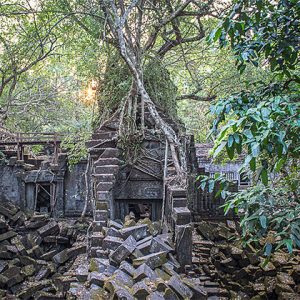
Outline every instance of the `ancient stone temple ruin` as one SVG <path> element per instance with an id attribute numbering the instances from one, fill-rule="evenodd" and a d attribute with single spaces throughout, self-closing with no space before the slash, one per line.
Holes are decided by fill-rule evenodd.
<path id="1" fill-rule="evenodd" d="M 87 143 L 88 157 L 70 170 L 67 164 L 68 157 L 61 144 L 63 136 L 52 133 L 16 134 L 1 128 L 0 203 L 0 299 L 125 299 L 129 300 L 188 299 L 296 299 L 300 280 L 299 255 L 291 256 L 283 252 L 278 253 L 265 264 L 262 257 L 252 247 L 241 248 L 238 226 L 234 220 L 224 219 L 221 207 L 222 201 L 213 194 L 197 188 L 196 177 L 200 174 L 209 175 L 209 166 L 196 163 L 204 160 L 203 156 L 197 158 L 193 137 L 186 135 L 182 126 L 159 110 L 160 117 L 174 129 L 180 139 L 181 163 L 184 172 L 178 178 L 171 150 L 171 146 L 146 109 L 144 134 L 138 137 L 133 157 L 129 155 L 119 134 L 119 116 L 117 115 L 100 125 Z M 40 155 L 29 152 L 32 145 L 43 145 Z M 130 145 L 130 137 L 125 142 Z M 239 188 L 237 183 L 232 189 Z"/>

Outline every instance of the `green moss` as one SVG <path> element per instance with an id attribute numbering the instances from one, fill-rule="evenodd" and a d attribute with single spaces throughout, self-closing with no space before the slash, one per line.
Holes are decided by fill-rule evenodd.
<path id="1" fill-rule="evenodd" d="M 112 53 L 108 59 L 106 71 L 99 90 L 98 102 L 100 114 L 104 112 L 110 114 L 114 112 L 119 106 L 122 100 L 127 94 L 129 92 L 132 81 L 132 77 L 127 66 L 118 54 Z M 171 116 L 176 116 L 176 101 L 177 89 L 170 76 L 169 71 L 165 68 L 160 60 L 156 58 L 148 58 L 144 64 L 144 77 L 145 87 L 152 100 Z"/>
<path id="2" fill-rule="evenodd" d="M 92 272 L 98 272 L 99 270 L 98 265 L 95 260 L 95 259 L 92 258 L 90 262 L 89 271 Z"/>

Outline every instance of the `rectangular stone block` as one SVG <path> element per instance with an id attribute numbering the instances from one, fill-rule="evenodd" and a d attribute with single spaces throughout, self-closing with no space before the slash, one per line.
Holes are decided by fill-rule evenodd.
<path id="1" fill-rule="evenodd" d="M 148 226 L 145 224 L 141 225 L 132 226 L 127 228 L 125 228 L 121 229 L 120 231 L 124 239 L 129 238 L 127 237 L 131 236 L 137 241 L 138 241 L 148 236 Z"/>
<path id="2" fill-rule="evenodd" d="M 182 225 L 189 224 L 191 221 L 191 214 L 190 210 L 186 207 L 176 207 L 174 208 L 173 209 L 172 216 L 174 221 L 176 225 Z"/>
<path id="3" fill-rule="evenodd" d="M 192 226 L 190 225 L 176 225 L 175 228 L 175 240 L 177 259 L 183 269 L 185 265 L 190 265 L 192 262 Z"/>
<path id="4" fill-rule="evenodd" d="M 111 259 L 119 264 L 120 263 L 124 260 L 135 250 L 136 246 L 136 240 L 131 236 L 129 236 L 114 252 L 110 255 L 110 259 Z"/>
<path id="5" fill-rule="evenodd" d="M 106 249 L 111 250 L 115 250 L 125 241 L 121 238 L 111 236 L 107 236 L 103 241 L 103 242 L 102 246 L 104 250 Z"/>

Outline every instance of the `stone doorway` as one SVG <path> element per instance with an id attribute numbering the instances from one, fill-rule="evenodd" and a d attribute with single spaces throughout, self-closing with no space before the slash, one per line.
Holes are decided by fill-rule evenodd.
<path id="1" fill-rule="evenodd" d="M 142 219 L 147 217 L 151 219 L 153 221 L 157 221 L 161 219 L 161 206 L 162 200 L 160 199 L 149 200 L 131 199 L 126 199 L 122 200 L 115 200 L 115 207 L 116 219 L 119 219 L 124 220 L 125 216 L 129 214 L 131 210 L 135 215 L 137 220 L 138 219 Z"/>
<path id="2" fill-rule="evenodd" d="M 42 213 L 50 213 L 51 211 L 51 207 L 53 195 L 53 190 L 51 184 L 44 183 L 42 184 L 36 184 L 35 190 L 36 198 L 35 206 L 35 210 Z"/>

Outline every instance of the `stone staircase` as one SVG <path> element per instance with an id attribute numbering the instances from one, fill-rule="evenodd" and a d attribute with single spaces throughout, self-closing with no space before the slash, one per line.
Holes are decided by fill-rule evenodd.
<path id="1" fill-rule="evenodd" d="M 212 250 L 214 252 L 214 243 L 210 241 L 201 239 L 198 235 L 194 233 L 193 236 L 193 255 L 192 262 L 193 266 L 191 271 L 190 271 L 189 275 L 196 278 L 200 281 L 199 283 L 204 289 L 207 293 L 209 300 L 222 300 L 229 299 L 229 294 L 225 287 L 221 286 L 218 280 L 218 274 L 216 269 L 210 258 Z"/>
<path id="2" fill-rule="evenodd" d="M 117 133 L 115 124 L 111 123 L 103 127 L 92 135 L 92 139 L 87 142 L 86 145 L 91 156 L 92 162 L 93 199 L 92 203 L 93 217 L 92 231 L 89 242 L 90 246 L 90 254 L 93 258 L 98 256 L 97 252 L 101 251 L 101 247 L 104 237 L 101 231 L 102 227 L 107 225 L 108 220 L 114 218 L 113 193 L 113 188 L 117 180 L 120 164 L 119 155 L 119 151 L 117 147 Z"/>

